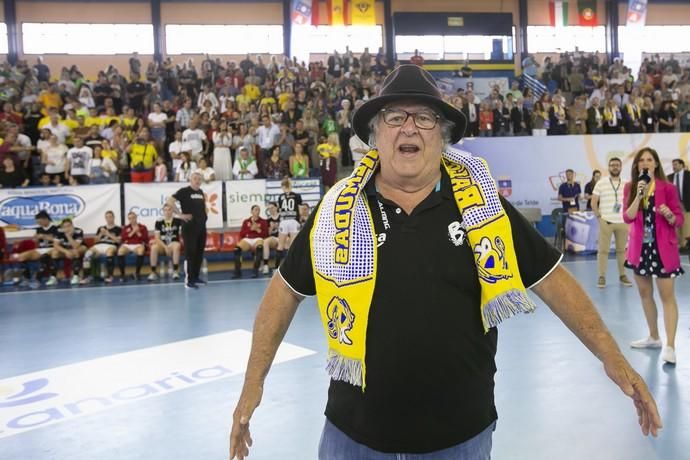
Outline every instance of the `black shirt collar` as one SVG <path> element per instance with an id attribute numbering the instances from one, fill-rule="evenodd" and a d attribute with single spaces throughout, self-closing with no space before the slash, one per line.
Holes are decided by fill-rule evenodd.
<path id="1" fill-rule="evenodd" d="M 439 193 L 441 197 L 453 200 L 453 195 L 452 188 L 449 177 L 444 167 L 440 167 L 442 175 L 440 181 L 440 191 L 438 186 L 432 191 L 430 195 Z M 379 173 L 378 168 L 377 170 L 372 178 L 368 182 L 365 187 L 365 192 L 368 197 L 379 198 L 379 199 L 384 198 L 378 193 L 375 182 L 375 175 Z"/>

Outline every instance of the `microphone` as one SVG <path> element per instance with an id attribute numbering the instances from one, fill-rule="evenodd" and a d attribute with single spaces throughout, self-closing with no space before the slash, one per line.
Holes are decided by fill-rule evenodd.
<path id="1" fill-rule="evenodd" d="M 642 172 L 639 177 L 639 181 L 640 180 L 646 183 L 644 184 L 648 184 L 651 182 L 651 178 L 649 175 L 649 170 L 645 168 Z"/>
<path id="2" fill-rule="evenodd" d="M 639 176 L 639 181 L 644 183 L 646 187 L 650 182 L 651 182 L 651 178 L 648 171 L 649 171 L 646 167 Z M 644 189 L 645 187 L 639 187 L 638 185 L 638 196 L 642 197 L 644 193 Z"/>

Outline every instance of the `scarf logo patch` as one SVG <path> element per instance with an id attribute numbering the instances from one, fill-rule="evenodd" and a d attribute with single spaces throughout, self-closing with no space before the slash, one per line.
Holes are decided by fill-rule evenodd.
<path id="1" fill-rule="evenodd" d="M 346 300 L 335 295 L 331 300 L 326 308 L 326 316 L 329 318 L 328 323 L 328 334 L 333 339 L 337 339 L 339 343 L 347 345 L 352 345 L 352 341 L 346 334 L 351 330 L 354 324 L 355 316 Z"/>
<path id="2" fill-rule="evenodd" d="M 500 237 L 496 237 L 493 243 L 488 237 L 483 237 L 480 241 L 474 248 L 475 258 L 479 277 L 486 282 L 493 284 L 500 280 L 512 278 L 513 275 L 509 269 L 508 264 L 505 258 L 505 245 L 503 241 Z"/>

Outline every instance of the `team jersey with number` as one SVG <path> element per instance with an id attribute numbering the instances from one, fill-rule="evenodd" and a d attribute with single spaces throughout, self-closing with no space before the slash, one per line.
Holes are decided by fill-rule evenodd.
<path id="1" fill-rule="evenodd" d="M 281 194 L 278 201 L 280 215 L 281 219 L 290 220 L 288 219 L 297 220 L 299 211 L 299 205 L 302 204 L 302 199 L 300 194 L 292 192 Z"/>

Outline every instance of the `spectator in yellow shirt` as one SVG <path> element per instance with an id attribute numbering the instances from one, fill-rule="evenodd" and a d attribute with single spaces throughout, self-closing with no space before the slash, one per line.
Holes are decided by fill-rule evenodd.
<path id="1" fill-rule="evenodd" d="M 127 149 L 130 156 L 130 164 L 131 182 L 153 182 L 154 174 L 154 164 L 158 155 L 154 144 L 150 136 L 149 129 L 143 126 L 134 142 Z"/>
<path id="2" fill-rule="evenodd" d="M 96 108 L 89 108 L 89 116 L 85 120 L 85 126 L 89 128 L 94 125 L 99 127 L 99 130 L 103 126 L 104 122 L 102 118 L 98 114 Z"/>
<path id="3" fill-rule="evenodd" d="M 259 98 L 261 94 L 259 87 L 253 84 L 245 84 L 244 88 L 243 89 L 243 94 L 251 101 L 253 101 Z"/>
<path id="4" fill-rule="evenodd" d="M 45 116 L 40 119 L 38 125 L 38 129 L 41 129 L 45 127 L 50 123 L 52 118 L 55 118 L 56 122 L 59 123 L 63 121 L 59 114 L 58 109 L 54 108 L 50 108 Z"/>
<path id="5" fill-rule="evenodd" d="M 110 141 L 108 139 L 104 139 L 101 143 L 102 148 L 101 155 L 102 159 L 109 159 L 113 161 L 117 166 L 118 162 L 118 152 L 112 148 Z"/>
<path id="6" fill-rule="evenodd" d="M 44 115 L 48 115 L 50 108 L 59 109 L 63 104 L 62 99 L 55 85 L 50 85 L 44 82 L 40 85 L 43 89 L 38 97 L 38 101 L 43 107 L 43 111 Z"/>

